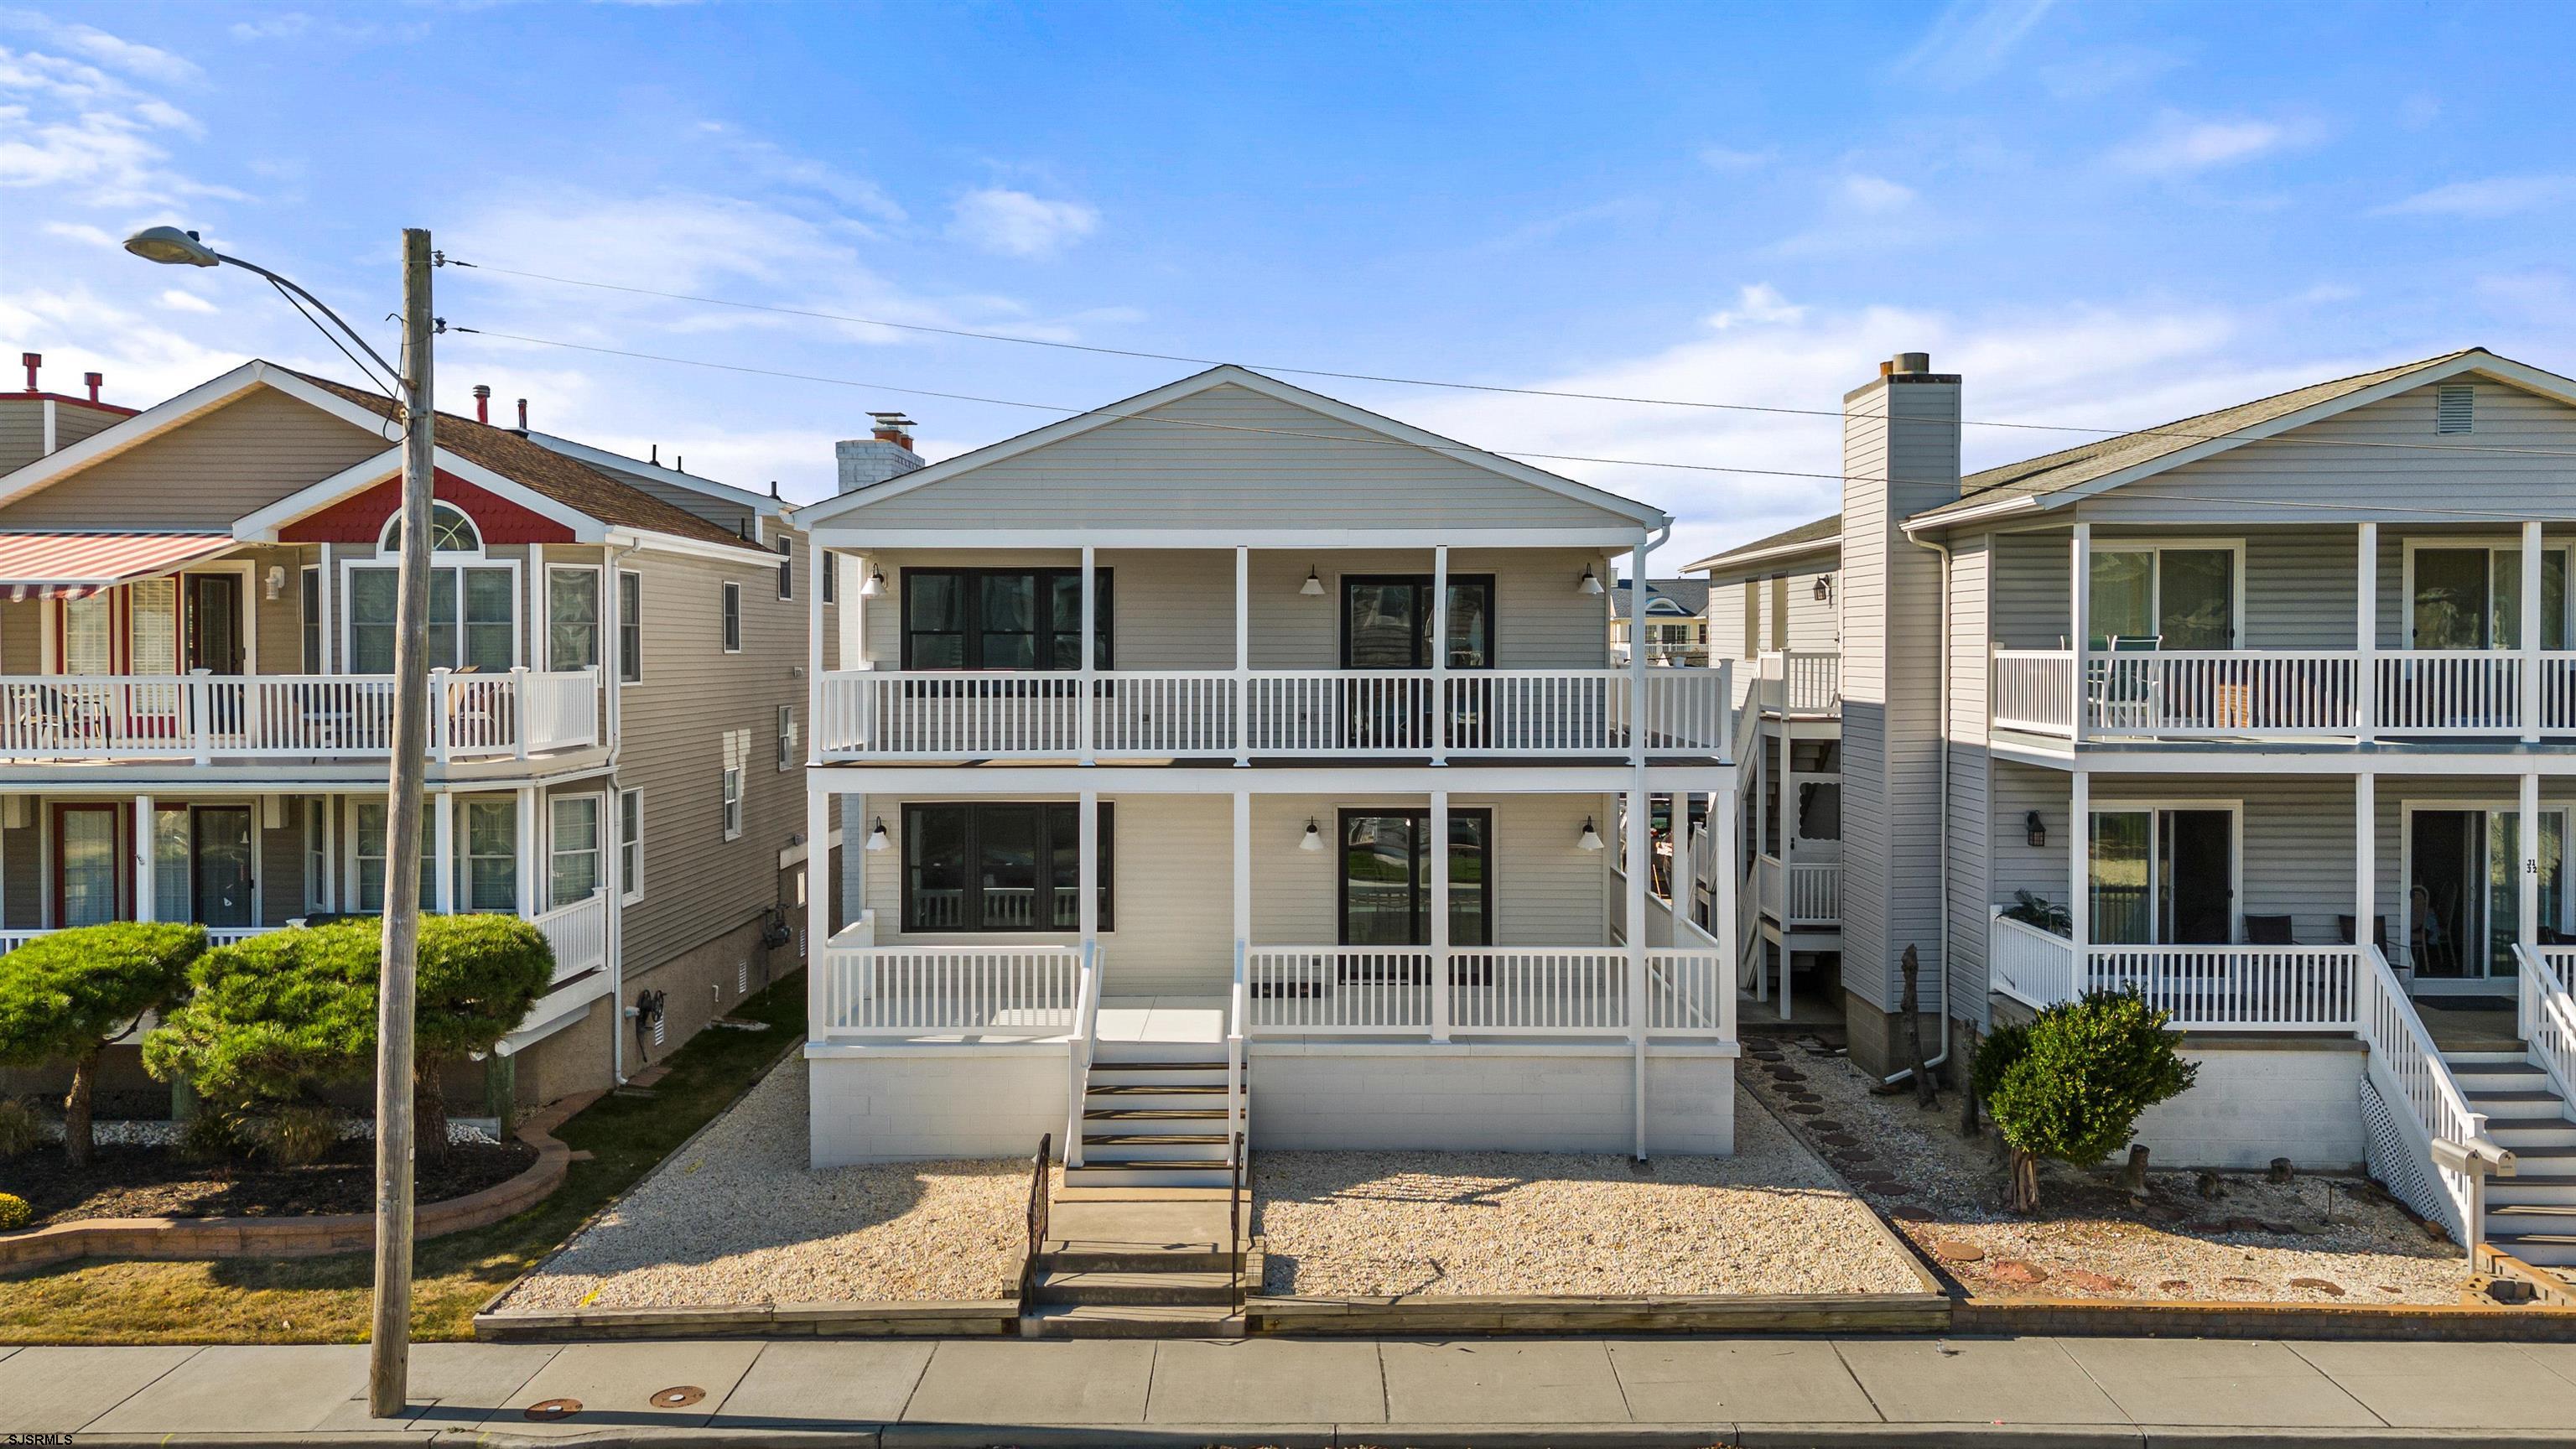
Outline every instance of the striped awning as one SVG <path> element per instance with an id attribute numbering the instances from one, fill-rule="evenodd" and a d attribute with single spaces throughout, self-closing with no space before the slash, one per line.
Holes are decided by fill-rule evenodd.
<path id="1" fill-rule="evenodd" d="M 185 563 L 227 550 L 237 545 L 230 533 L 0 533 L 0 587 L 14 601 L 37 597 L 78 599 L 131 580 L 158 576 Z"/>

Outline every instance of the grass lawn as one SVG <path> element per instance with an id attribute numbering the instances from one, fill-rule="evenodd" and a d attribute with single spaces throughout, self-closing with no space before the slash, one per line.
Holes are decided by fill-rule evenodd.
<path id="1" fill-rule="evenodd" d="M 773 1023 L 768 1033 L 707 1029 L 666 1059 L 671 1069 L 648 1098 L 606 1096 L 558 1129 L 561 1141 L 595 1156 L 572 1164 L 565 1184 L 543 1204 L 501 1223 L 420 1243 L 416 1246 L 413 1333 L 418 1341 L 469 1339 L 473 1311 L 572 1234 L 594 1211 L 627 1188 L 757 1080 L 782 1052 L 804 1037 L 806 982 L 801 972 L 736 1005 L 729 1015 Z M 0 1279 L 0 1344 L 195 1342 L 254 1343 L 360 1342 L 366 1338 L 372 1277 L 369 1254 L 326 1257 L 170 1262 L 83 1260 Z"/>

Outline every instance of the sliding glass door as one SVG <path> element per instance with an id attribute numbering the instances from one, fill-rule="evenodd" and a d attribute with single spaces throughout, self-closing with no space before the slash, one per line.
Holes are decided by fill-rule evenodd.
<path id="1" fill-rule="evenodd" d="M 2409 645 L 2420 650 L 2513 650 L 2522 647 L 2523 560 L 2519 547 L 2417 547 L 2409 555 L 2410 582 Z M 2554 546 L 2541 552 L 2541 647 L 2547 651 L 2569 648 L 2569 549 Z"/>
<path id="2" fill-rule="evenodd" d="M 2464 808 L 2421 808 L 2408 811 L 2406 835 L 2407 917 L 2408 952 L 2418 981 L 2459 985 L 2513 976 L 2520 920 L 2519 811 Z M 2565 936 L 2576 923 L 2570 920 L 2566 863 L 2570 812 L 2561 807 L 2544 809 L 2539 816 L 2539 927 L 2549 936 Z"/>
<path id="3" fill-rule="evenodd" d="M 2222 944 L 2235 939 L 2235 815 L 2231 810 L 2208 808 L 2113 808 L 2093 812 L 2089 832 L 2088 939 L 2101 945 Z"/>
<path id="4" fill-rule="evenodd" d="M 1428 810 L 1344 810 L 1340 816 L 1342 848 L 1341 944 L 1361 946 L 1428 946 L 1433 869 Z M 1450 940 L 1457 946 L 1492 945 L 1490 850 L 1493 820 L 1489 810 L 1454 810 L 1450 812 L 1447 863 L 1450 897 Z"/>
<path id="5" fill-rule="evenodd" d="M 2090 649 L 2228 650 L 2237 646 L 2238 557 L 2233 548 L 2168 547 L 2126 548 L 2112 545 L 2097 547 L 2090 558 Z"/>

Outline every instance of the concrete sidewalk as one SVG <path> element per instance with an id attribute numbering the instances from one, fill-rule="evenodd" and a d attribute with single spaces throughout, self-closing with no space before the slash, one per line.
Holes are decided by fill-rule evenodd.
<path id="1" fill-rule="evenodd" d="M 414 1413 L 392 1424 L 367 1417 L 361 1346 L 0 1348 L 0 1435 L 75 1434 L 77 1443 L 194 1444 L 702 1443 L 918 1446 L 1098 1444 L 1429 1445 L 1739 1445 L 2314 1446 L 2329 1443 L 2563 1445 L 2576 1438 L 2576 1344 L 1864 1338 L 1135 1341 L 1061 1340 L 612 1342 L 566 1345 L 434 1344 L 414 1351 Z M 529 1420 L 528 1406 L 577 1399 L 579 1412 L 549 1423 Z"/>

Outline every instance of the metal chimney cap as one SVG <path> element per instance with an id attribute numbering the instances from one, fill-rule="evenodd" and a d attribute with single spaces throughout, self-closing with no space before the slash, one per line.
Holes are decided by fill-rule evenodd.
<path id="1" fill-rule="evenodd" d="M 1898 374 L 1923 374 L 1932 371 L 1928 352 L 1910 351 L 1897 353 L 1891 361 L 1889 371 Z"/>

